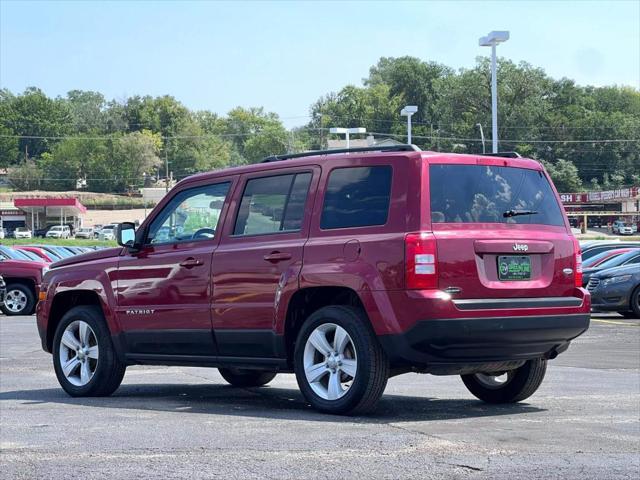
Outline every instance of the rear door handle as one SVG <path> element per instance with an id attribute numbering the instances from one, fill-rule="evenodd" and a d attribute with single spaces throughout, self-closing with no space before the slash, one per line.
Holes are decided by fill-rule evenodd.
<path id="1" fill-rule="evenodd" d="M 282 261 L 291 259 L 292 255 L 289 253 L 284 252 L 280 252 L 274 251 L 276 252 L 271 252 L 271 253 L 264 256 L 264 260 L 274 263 L 276 263 Z"/>
<path id="2" fill-rule="evenodd" d="M 200 260 L 196 259 L 192 257 L 190 257 L 180 262 L 180 266 L 187 268 L 191 268 L 202 265 L 204 263 Z"/>

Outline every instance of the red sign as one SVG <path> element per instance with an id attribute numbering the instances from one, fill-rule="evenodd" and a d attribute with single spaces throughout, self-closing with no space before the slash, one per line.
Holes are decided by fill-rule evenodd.
<path id="1" fill-rule="evenodd" d="M 15 210 L 0 210 L 0 216 L 24 216 L 24 212 L 23 211 Z"/>
<path id="2" fill-rule="evenodd" d="M 640 193 L 640 187 L 635 186 L 620 189 L 596 192 L 580 193 L 561 193 L 560 198 L 563 203 L 583 203 L 609 201 L 615 200 L 630 199 L 636 198 Z"/>
<path id="3" fill-rule="evenodd" d="M 587 194 L 585 193 L 562 193 L 561 195 L 560 193 L 561 201 L 564 203 L 583 203 L 587 201 Z"/>

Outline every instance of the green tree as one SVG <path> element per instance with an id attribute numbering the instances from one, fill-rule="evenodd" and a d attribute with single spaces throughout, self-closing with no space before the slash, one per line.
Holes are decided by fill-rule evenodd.
<path id="1" fill-rule="evenodd" d="M 8 178 L 11 185 L 17 190 L 23 191 L 36 190 L 41 188 L 43 173 L 34 162 L 31 160 L 11 169 Z"/>
<path id="2" fill-rule="evenodd" d="M 364 81 L 365 86 L 385 85 L 389 87 L 389 95 L 393 97 L 401 97 L 403 105 L 418 105 L 419 109 L 413 119 L 417 125 L 421 122 L 432 122 L 438 118 L 438 112 L 435 108 L 438 96 L 436 85 L 438 79 L 445 78 L 454 73 L 452 69 L 436 62 L 425 62 L 415 57 L 406 56 L 398 58 L 382 57 L 375 66 L 370 68 L 369 75 Z"/>
<path id="3" fill-rule="evenodd" d="M 16 163 L 20 153 L 18 147 L 18 138 L 14 137 L 14 131 L 0 124 L 0 168 L 5 168 L 10 165 Z"/>
<path id="4" fill-rule="evenodd" d="M 99 133 L 104 133 L 106 125 L 106 118 L 105 113 L 106 103 L 103 95 L 97 92 L 89 91 L 73 90 L 67 93 L 66 102 L 68 106 L 74 126 L 74 131 L 78 133 L 86 133 L 90 132 Z"/>
<path id="5" fill-rule="evenodd" d="M 229 112 L 224 121 L 224 129 L 220 133 L 228 138 L 237 152 L 243 163 L 254 163 L 269 155 L 286 153 L 290 142 L 288 133 L 275 113 L 265 112 L 263 108 L 254 108 L 246 109 L 238 107 Z"/>
<path id="6" fill-rule="evenodd" d="M 3 126 L 18 135 L 23 137 L 19 139 L 18 146 L 19 152 L 27 152 L 29 157 L 38 157 L 43 153 L 51 150 L 52 146 L 59 141 L 59 138 L 73 133 L 73 122 L 69 108 L 64 100 L 48 98 L 41 90 L 31 86 L 21 95 L 13 97 L 8 100 L 10 113 L 7 117 L 0 120 Z M 55 137 L 53 138 L 41 138 L 43 137 Z"/>
<path id="7" fill-rule="evenodd" d="M 348 127 L 365 127 L 368 132 L 404 135 L 406 131 L 406 124 L 399 119 L 399 113 L 404 103 L 402 96 L 398 95 L 391 95 L 389 85 L 379 83 L 370 87 L 363 88 L 352 86 L 344 87 L 340 92 L 327 95 L 316 102 L 311 108 L 312 121 L 310 125 L 311 129 L 324 129 L 335 126 Z"/>
<path id="8" fill-rule="evenodd" d="M 578 170 L 574 164 L 570 161 L 561 159 L 554 163 L 544 162 L 543 163 L 552 179 L 556 189 L 560 192 L 568 193 L 579 192 L 583 190 L 582 182 L 578 174 Z"/>
<path id="9" fill-rule="evenodd" d="M 162 144 L 160 134 L 145 130 L 133 132 L 120 137 L 113 145 L 112 156 L 110 164 L 114 167 L 110 169 L 113 179 L 113 190 L 124 191 L 131 187 L 140 187 L 143 182 L 143 173 L 149 173 L 156 169 L 161 162 L 159 154 Z"/>

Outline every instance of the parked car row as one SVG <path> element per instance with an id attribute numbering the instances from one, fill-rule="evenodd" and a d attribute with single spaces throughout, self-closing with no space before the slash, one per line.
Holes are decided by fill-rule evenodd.
<path id="1" fill-rule="evenodd" d="M 115 230 L 118 224 L 105 224 L 107 225 L 98 224 L 91 227 L 82 227 L 76 228 L 71 224 L 65 225 L 50 225 L 33 231 L 26 227 L 18 227 L 12 230 L 4 228 L 0 228 L 0 239 L 9 238 L 46 238 L 65 239 L 69 238 L 86 239 L 96 239 L 110 241 L 115 240 Z"/>
<path id="2" fill-rule="evenodd" d="M 640 318 L 640 242 L 621 242 L 586 242 L 582 244 L 583 258 L 583 286 L 588 289 L 591 294 L 592 310 L 597 311 L 615 311 L 628 318 Z"/>
<path id="3" fill-rule="evenodd" d="M 3 279 L 0 283 L 0 308 L 6 315 L 27 315 L 33 313 L 35 307 L 42 278 L 51 263 L 96 250 L 91 247 L 62 246 L 50 245 L 21 245 L 9 246 L 0 244 L 0 275 Z M 3 283 L 7 285 L 3 293 Z"/>

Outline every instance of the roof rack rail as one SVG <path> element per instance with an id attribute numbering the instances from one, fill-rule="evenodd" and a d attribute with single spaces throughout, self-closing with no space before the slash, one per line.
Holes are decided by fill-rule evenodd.
<path id="1" fill-rule="evenodd" d="M 522 157 L 518 152 L 512 151 L 511 152 L 507 152 L 489 153 L 478 154 L 478 155 L 483 156 L 490 156 L 508 158 L 522 158 Z"/>
<path id="2" fill-rule="evenodd" d="M 299 158 L 311 156 L 322 155 L 360 152 L 377 152 L 375 151 L 388 152 L 415 151 L 421 151 L 421 149 L 415 145 L 401 144 L 402 145 L 385 146 L 361 147 L 345 149 L 319 150 L 293 154 L 273 155 L 263 159 L 261 163 L 265 163 L 283 160 Z"/>

